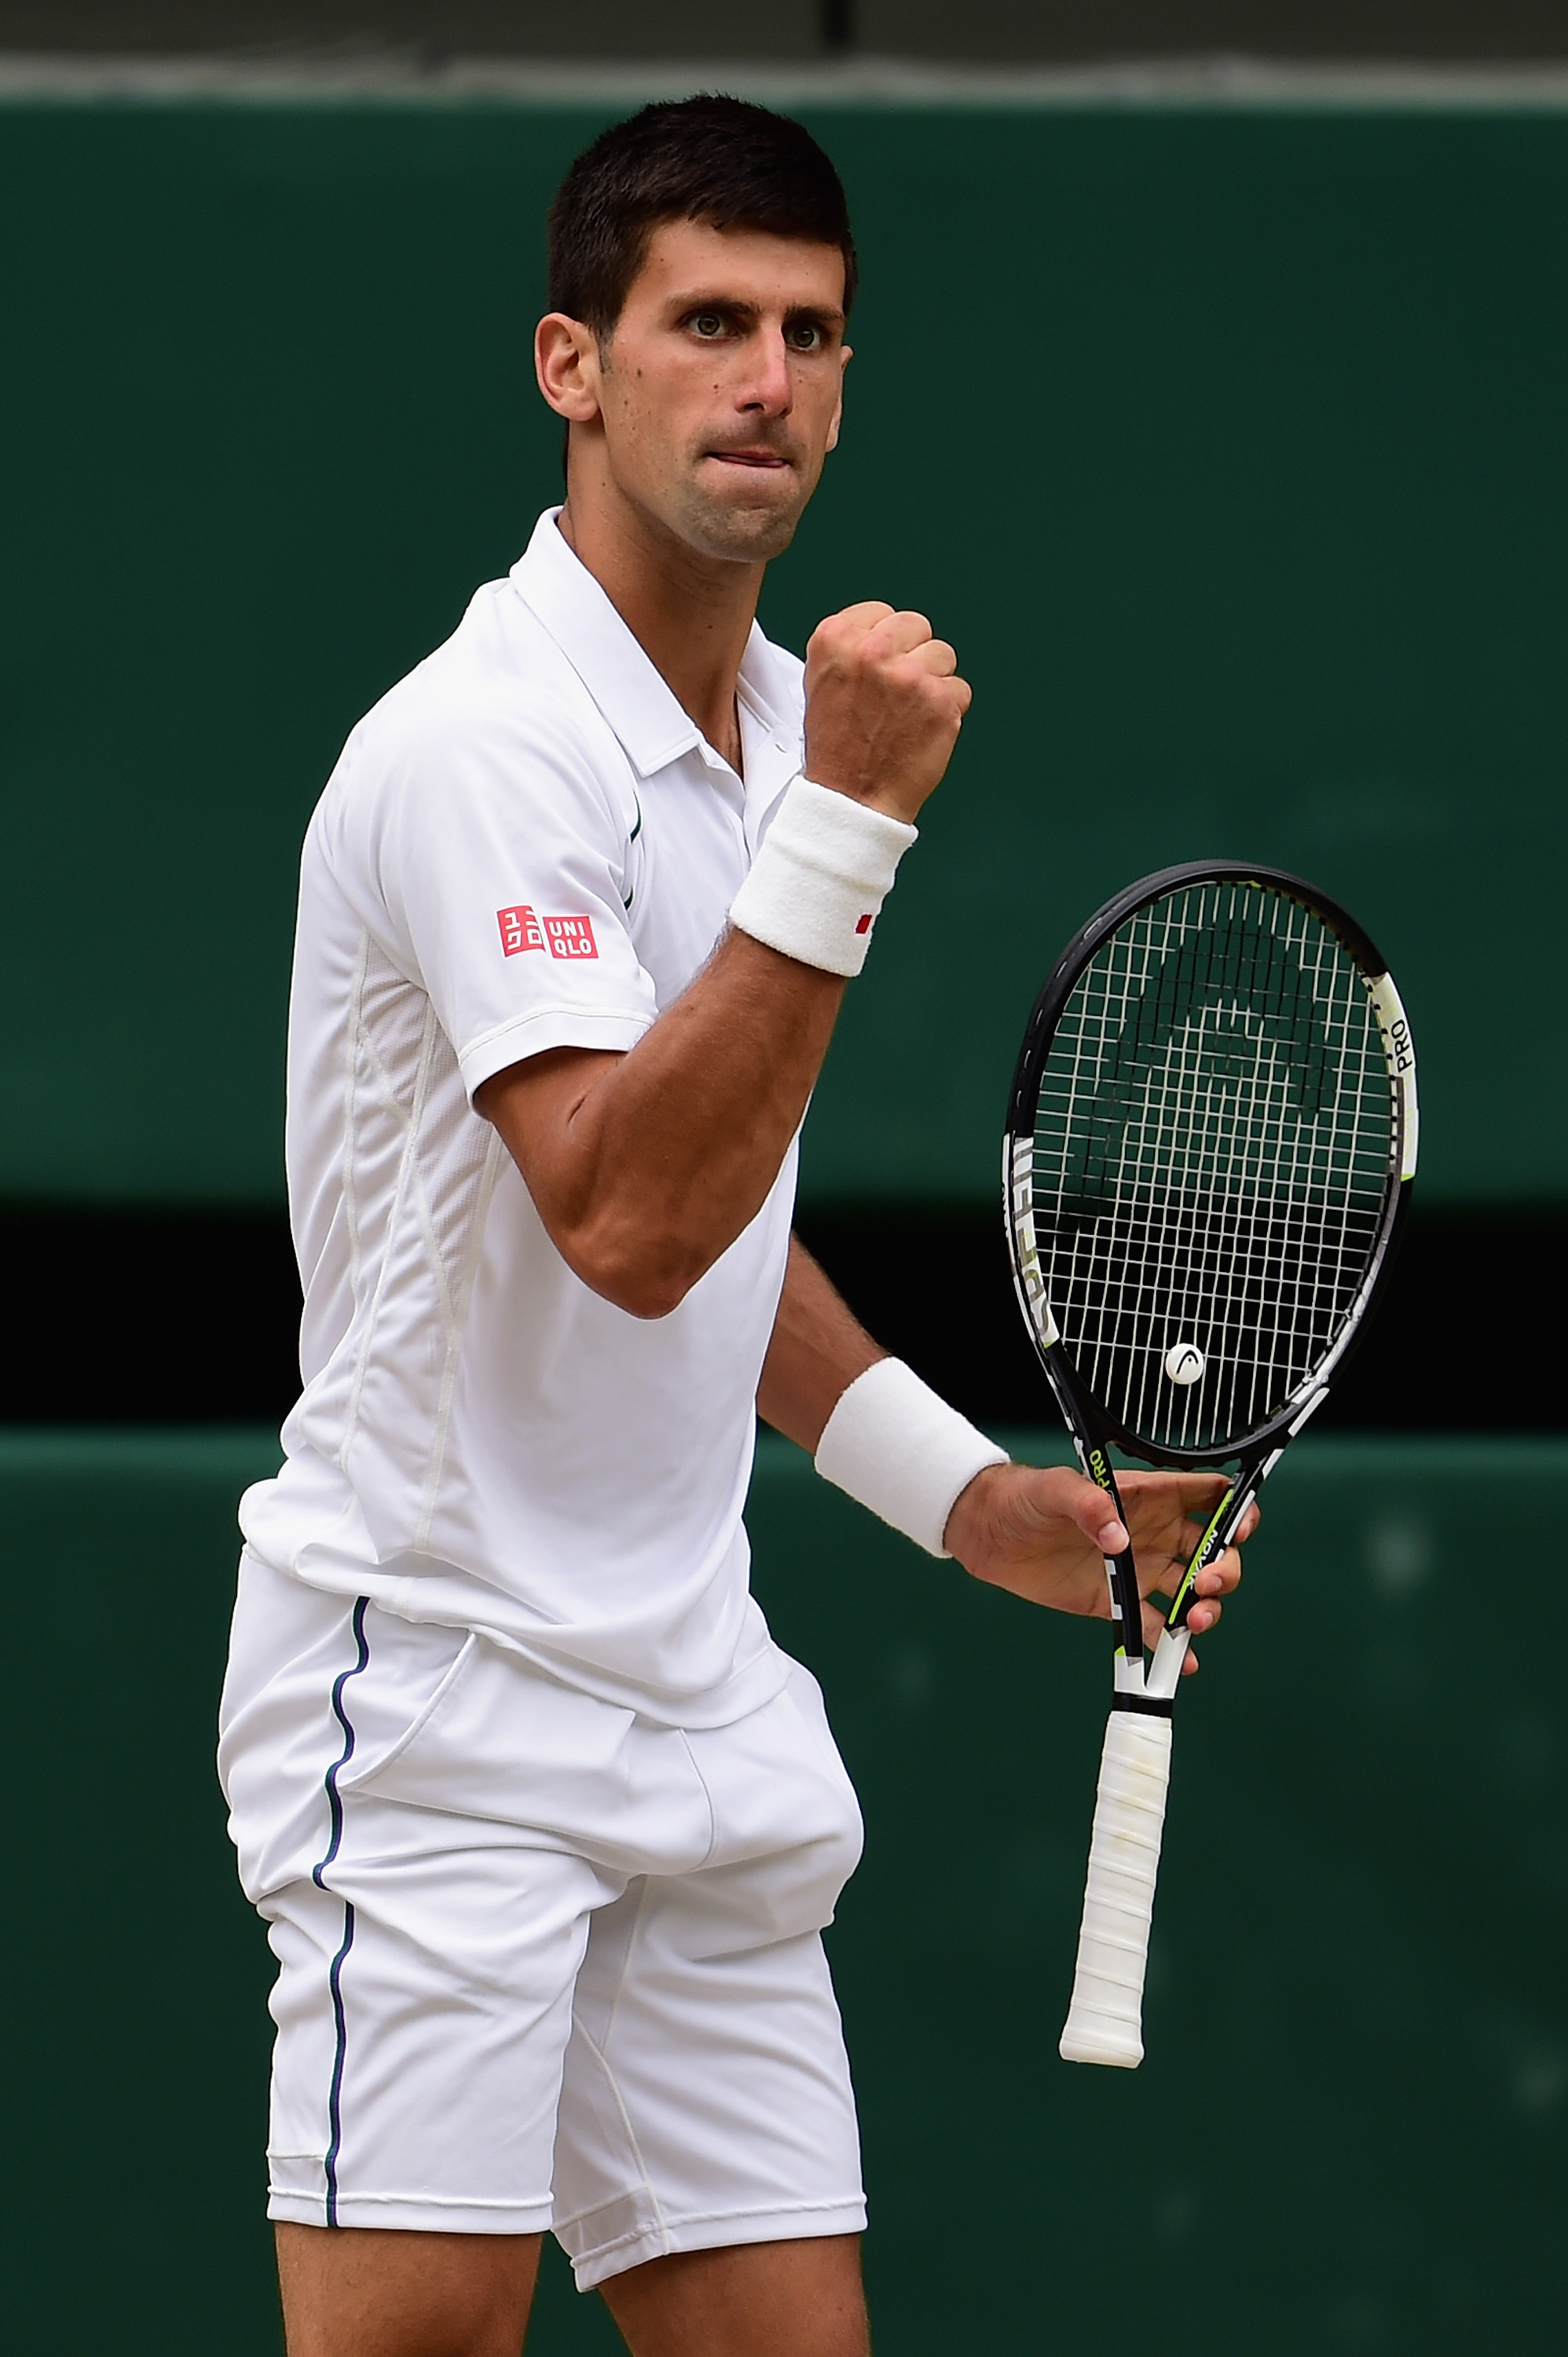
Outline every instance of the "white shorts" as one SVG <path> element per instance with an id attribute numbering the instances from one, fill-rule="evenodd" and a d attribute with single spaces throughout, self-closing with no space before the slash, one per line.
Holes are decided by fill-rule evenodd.
<path id="1" fill-rule="evenodd" d="M 797 1666 L 776 1698 L 733 1725 L 693 1732 L 668 1727 L 583 1694 L 467 1631 L 418 1624 L 303 1586 L 243 1557 L 219 1759 L 245 1889 L 267 1921 L 276 1959 L 269 2216 L 318 2225 L 511 2233 L 554 2228 L 583 2288 L 666 2252 L 858 2231 L 865 2223 L 853 2093 L 820 1932 L 860 1854 L 860 1815 L 811 1676 Z"/>

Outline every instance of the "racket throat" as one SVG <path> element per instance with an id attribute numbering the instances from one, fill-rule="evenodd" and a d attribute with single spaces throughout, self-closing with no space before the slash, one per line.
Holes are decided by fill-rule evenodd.
<path id="1" fill-rule="evenodd" d="M 1168 1714 L 1172 1709 L 1189 1644 L 1189 1635 L 1185 1624 L 1174 1629 L 1166 1627 L 1162 1632 L 1145 1674 L 1144 1688 L 1145 1706 L 1152 1710 Z"/>
<path id="2" fill-rule="evenodd" d="M 1116 1557 L 1105 1557 L 1115 1648 L 1113 1665 L 1113 1709 L 1168 1717 L 1187 1642 L 1186 1629 L 1162 1631 L 1153 1662 L 1146 1670 L 1143 1629 L 1143 1609 L 1132 1548 Z M 1093 1467 L 1090 1474 L 1108 1489 L 1124 1523 L 1126 1515 L 1108 1469 L 1103 1476 Z"/>
<path id="3" fill-rule="evenodd" d="M 1114 1661 L 1113 1710 L 1168 1717 L 1172 1713 L 1175 1695 L 1189 1639 L 1184 1627 L 1176 1631 L 1164 1631 L 1147 1667 L 1142 1645 L 1131 1655 L 1119 1641 Z"/>
<path id="4" fill-rule="evenodd" d="M 1167 1624 L 1161 1631 L 1152 1660 L 1146 1659 L 1143 1635 L 1143 1612 L 1133 1554 L 1130 1549 L 1120 1557 L 1105 1559 L 1115 1645 L 1113 1667 L 1114 1709 L 1169 1717 L 1189 1643 L 1184 1611 L 1174 1606 Z M 1180 1593 L 1190 1601 L 1190 1573 Z"/>
<path id="5" fill-rule="evenodd" d="M 1208 1560 L 1235 1499 L 1233 1484 L 1217 1509 L 1160 1635 L 1152 1661 L 1146 1663 L 1143 1632 L 1143 1605 L 1132 1547 L 1104 1559 L 1114 1641 L 1113 1708 L 1119 1711 L 1169 1717 L 1189 1641 L 1184 1614 L 1192 1596 L 1192 1579 Z M 1084 1471 L 1111 1500 L 1124 1528 L 1129 1525 L 1107 1449 L 1086 1447 L 1074 1434 Z"/>

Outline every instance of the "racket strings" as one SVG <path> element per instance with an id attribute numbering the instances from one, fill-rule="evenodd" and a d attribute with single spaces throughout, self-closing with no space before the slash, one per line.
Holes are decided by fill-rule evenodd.
<path id="1" fill-rule="evenodd" d="M 1069 996 L 1042 1073 L 1035 1122 L 1034 1218 L 1047 1299 L 1073 1361 L 1101 1402 L 1126 1429 L 1157 1447 L 1213 1448 L 1274 1415 L 1327 1355 L 1367 1280 L 1378 1247 L 1396 1135 L 1391 1078 L 1368 988 L 1354 961 L 1313 912 L 1267 888 L 1207 881 L 1141 909 L 1099 949 Z M 1202 1354 L 1197 1380 L 1177 1384 L 1166 1368 L 1176 1346 Z"/>

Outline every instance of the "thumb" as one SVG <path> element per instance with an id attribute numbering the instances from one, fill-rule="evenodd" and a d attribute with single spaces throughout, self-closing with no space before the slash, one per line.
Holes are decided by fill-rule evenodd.
<path id="1" fill-rule="evenodd" d="M 1130 1544 L 1129 1533 L 1118 1516 L 1110 1497 L 1087 1477 L 1079 1476 L 1071 1506 L 1074 1520 L 1103 1555 L 1114 1556 L 1124 1551 Z"/>

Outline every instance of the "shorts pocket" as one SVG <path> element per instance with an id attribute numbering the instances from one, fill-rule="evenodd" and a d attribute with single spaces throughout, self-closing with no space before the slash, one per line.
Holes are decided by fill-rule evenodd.
<path id="1" fill-rule="evenodd" d="M 367 1602 L 310 1588 L 250 1556 L 243 1565 L 220 1760 L 243 1887 L 253 1901 L 315 1869 L 327 1847 L 331 1796 L 350 1789 L 402 1748 L 439 1701 L 471 1641 L 468 1631 L 445 1625 L 410 1623 Z"/>
<path id="2" fill-rule="evenodd" d="M 356 1745 L 364 1763 L 356 1771 L 350 1768 L 337 1778 L 338 1791 L 346 1792 L 384 1789 L 383 1780 L 394 1771 L 398 1761 L 415 1747 L 447 1707 L 455 1692 L 459 1688 L 480 1641 L 469 1631 L 435 1686 L 401 1733 L 389 1744 L 360 1740 Z M 350 1711 L 359 1704 L 369 1697 L 355 1697 L 348 1704 Z"/>
<path id="3" fill-rule="evenodd" d="M 378 1759 L 349 1789 L 387 1801 L 524 1828 L 547 1843 L 593 1851 L 596 1834 L 624 1819 L 633 1801 L 635 1713 L 559 1684 L 484 1637 L 471 1634 L 437 1690 L 400 1742 Z"/>
<path id="4" fill-rule="evenodd" d="M 865 1835 L 858 1802 L 830 1731 L 816 1681 L 797 1666 L 782 1694 L 744 1720 L 689 1738 L 714 1803 L 716 1835 L 711 1857 L 693 1884 L 701 1887 L 702 1925 L 690 1953 L 699 1957 L 772 1943 L 820 1931 L 831 1923 L 841 1891 L 859 1862 Z"/>

